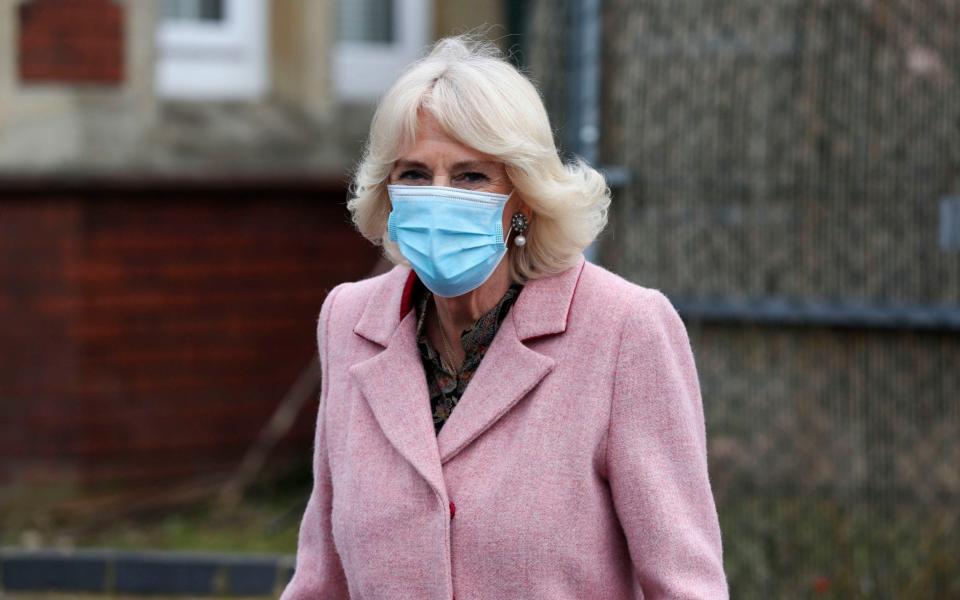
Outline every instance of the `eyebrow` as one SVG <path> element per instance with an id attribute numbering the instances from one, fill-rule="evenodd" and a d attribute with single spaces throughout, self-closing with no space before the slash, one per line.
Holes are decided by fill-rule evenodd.
<path id="1" fill-rule="evenodd" d="M 452 170 L 475 169 L 492 166 L 495 161 L 477 160 L 470 160 L 458 162 L 452 165 Z M 430 170 L 428 166 L 421 162 L 402 159 L 397 161 L 396 167 L 400 169 L 415 168 L 426 170 Z"/>

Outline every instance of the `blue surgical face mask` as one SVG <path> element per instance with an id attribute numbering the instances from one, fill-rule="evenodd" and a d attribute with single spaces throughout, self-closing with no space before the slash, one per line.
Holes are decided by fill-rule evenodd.
<path id="1" fill-rule="evenodd" d="M 444 186 L 388 185 L 388 193 L 393 207 L 387 222 L 389 239 L 397 243 L 402 253 L 427 288 L 438 296 L 451 297 L 462 295 L 479 287 L 490 277 L 507 252 L 502 223 L 502 214 L 510 195 L 466 190 Z"/>

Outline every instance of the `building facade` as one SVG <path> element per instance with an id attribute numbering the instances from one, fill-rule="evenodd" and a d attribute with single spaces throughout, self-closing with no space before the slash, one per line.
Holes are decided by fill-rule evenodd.
<path id="1" fill-rule="evenodd" d="M 340 281 L 367 276 L 378 264 L 378 252 L 353 230 L 345 206 L 348 174 L 358 159 L 376 101 L 402 67 L 440 35 L 502 20 L 501 4 L 418 0 L 163 0 L 0 0 L 0 419 L 0 480 L 4 501 L 33 508 L 38 499 L 113 489 L 161 487 L 234 473 L 282 401 L 315 366 L 315 321 L 326 292 Z M 303 401 L 292 430 L 270 449 L 273 467 L 308 460 L 316 405 Z"/>

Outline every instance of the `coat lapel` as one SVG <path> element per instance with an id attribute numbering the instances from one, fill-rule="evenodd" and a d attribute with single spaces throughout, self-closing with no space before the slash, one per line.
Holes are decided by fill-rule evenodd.
<path id="1" fill-rule="evenodd" d="M 508 317 L 502 324 L 460 400 L 441 430 L 437 439 L 442 463 L 449 460 L 496 422 L 543 379 L 554 367 L 553 359 L 526 347 L 517 334 L 515 322 Z"/>
<path id="2" fill-rule="evenodd" d="M 507 317 L 502 324 L 460 400 L 438 435 L 438 443 L 442 463 L 447 462 L 505 415 L 554 368 L 554 359 L 527 347 L 526 341 L 564 332 L 573 296 L 584 262 L 582 255 L 575 266 L 559 274 L 527 282 Z"/>
<path id="3" fill-rule="evenodd" d="M 409 267 L 397 266 L 384 276 L 380 285 L 374 289 L 354 330 L 356 334 L 382 347 L 381 351 L 370 358 L 352 365 L 349 370 L 359 387 L 385 436 L 395 448 L 433 488 L 443 499 L 447 498 L 430 410 L 428 390 L 415 339 L 415 312 L 411 310 L 410 297 L 414 275 Z"/>
<path id="4" fill-rule="evenodd" d="M 366 360 L 353 365 L 350 369 L 386 437 L 396 449 L 442 497 L 446 497 L 424 371 L 416 348 L 415 329 L 415 313 L 411 310 L 400 323 L 383 351 Z"/>
<path id="5" fill-rule="evenodd" d="M 569 311 L 584 262 L 582 255 L 574 266 L 559 274 L 527 282 L 500 328 L 463 395 L 438 436 L 434 432 L 427 386 L 415 336 L 415 314 L 409 303 L 410 284 L 414 275 L 409 267 L 395 267 L 371 296 L 354 332 L 383 347 L 382 351 L 368 359 L 353 365 L 350 369 L 386 437 L 402 456 L 445 498 L 446 493 L 441 466 L 492 426 L 533 389 L 554 367 L 554 359 L 527 346 L 529 340 L 562 333 L 566 330 Z"/>

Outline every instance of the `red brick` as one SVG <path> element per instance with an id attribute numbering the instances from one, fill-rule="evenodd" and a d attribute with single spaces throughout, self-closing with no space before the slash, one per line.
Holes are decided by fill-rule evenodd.
<path id="1" fill-rule="evenodd" d="M 243 183 L 214 199 L 204 188 L 138 190 L 128 197 L 124 191 L 51 192 L 51 196 L 22 201 L 4 198 L 4 219 L 0 219 L 0 281 L 14 284 L 0 291 L 0 395 L 12 399 L 4 415 L 13 415 L 12 424 L 0 429 L 0 482 L 14 472 L 25 478 L 31 464 L 45 463 L 55 470 L 33 472 L 37 479 L 55 481 L 70 469 L 88 486 L 115 479 L 128 483 L 160 477 L 175 480 L 215 471 L 217 464 L 235 464 L 260 431 L 281 396 L 315 351 L 315 320 L 326 291 L 339 281 L 363 277 L 376 260 L 377 252 L 352 229 L 341 202 L 343 189 L 319 189 L 307 195 L 270 189 L 252 194 Z M 310 445 L 316 405 L 307 402 L 289 436 L 270 459 L 282 460 Z M 212 463 L 203 465 L 187 460 L 200 454 Z M 24 431 L 22 438 L 9 437 L 9 431 Z"/>
<path id="2" fill-rule="evenodd" d="M 20 6 L 20 38 L 18 42 L 19 71 L 21 79 L 28 82 L 120 83 L 124 77 L 124 52 L 123 7 L 112 0 L 33 0 Z"/>

